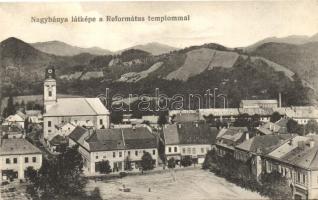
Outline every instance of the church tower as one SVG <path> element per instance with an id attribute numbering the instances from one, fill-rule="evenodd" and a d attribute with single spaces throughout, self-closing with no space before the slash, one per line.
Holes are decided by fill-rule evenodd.
<path id="1" fill-rule="evenodd" d="M 56 91 L 56 86 L 55 73 L 55 69 L 53 68 L 47 68 L 45 73 L 44 90 L 44 107 L 45 111 L 48 110 L 49 107 L 55 104 L 57 100 Z"/>

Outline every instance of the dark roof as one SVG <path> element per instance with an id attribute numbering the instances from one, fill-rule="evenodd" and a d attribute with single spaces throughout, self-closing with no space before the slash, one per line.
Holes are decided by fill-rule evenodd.
<path id="1" fill-rule="evenodd" d="M 77 126 L 69 135 L 68 137 L 75 141 L 77 141 L 81 138 L 83 134 L 85 134 L 88 130 L 80 126 Z"/>
<path id="2" fill-rule="evenodd" d="M 281 134 L 277 135 L 268 135 L 256 136 L 248 140 L 247 140 L 240 144 L 235 147 L 249 152 L 256 153 L 266 154 L 270 152 L 276 148 L 277 147 L 288 141 L 292 138 L 296 136 L 295 135 L 287 134 Z"/>
<path id="3" fill-rule="evenodd" d="M 51 145 L 57 146 L 58 145 L 62 145 L 67 143 L 67 139 L 64 137 L 60 135 L 57 135 L 55 136 L 49 141 Z"/>
<path id="4" fill-rule="evenodd" d="M 3 139 L 0 146 L 0 155 L 16 155 L 35 154 L 41 154 L 41 151 L 35 146 L 29 142 L 25 139 Z"/>
<path id="5" fill-rule="evenodd" d="M 156 148 L 157 146 L 157 139 L 155 135 L 146 127 L 135 127 L 134 129 L 130 128 L 123 129 L 124 138 L 125 140 L 125 144 L 127 149 L 139 149 Z"/>
<path id="6" fill-rule="evenodd" d="M 130 149 L 138 149 L 157 148 L 157 140 L 155 135 L 153 135 L 149 129 L 145 127 L 136 127 L 134 128 L 125 128 L 105 129 L 101 129 L 97 130 L 94 134 L 86 140 L 89 145 L 90 151 L 107 151 L 111 150 Z"/>
<path id="7" fill-rule="evenodd" d="M 304 145 L 304 147 L 298 147 L 294 149 L 282 157 L 280 159 L 291 164 L 304 168 L 308 169 L 317 170 L 318 168 L 318 155 L 317 157 L 318 150 L 318 146 L 310 147 L 308 145 Z"/>
<path id="8" fill-rule="evenodd" d="M 218 129 L 215 127 L 211 127 L 206 123 L 201 121 L 199 122 L 189 122 L 179 123 L 176 125 L 169 125 L 165 128 L 164 129 L 165 143 L 168 144 L 215 144 L 217 133 L 218 135 Z"/>

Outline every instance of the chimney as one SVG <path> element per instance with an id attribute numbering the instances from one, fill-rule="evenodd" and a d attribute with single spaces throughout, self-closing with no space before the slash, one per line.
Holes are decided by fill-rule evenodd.
<path id="1" fill-rule="evenodd" d="M 245 135 L 247 141 L 248 139 L 249 141 L 249 133 L 247 131 Z"/>
<path id="2" fill-rule="evenodd" d="M 195 122 L 195 127 L 198 128 L 198 122 Z"/>
<path id="3" fill-rule="evenodd" d="M 182 125 L 179 123 L 178 126 L 178 128 L 181 128 Z"/>

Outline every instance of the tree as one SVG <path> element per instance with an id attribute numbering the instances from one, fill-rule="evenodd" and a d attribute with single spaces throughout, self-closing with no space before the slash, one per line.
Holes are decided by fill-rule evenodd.
<path id="1" fill-rule="evenodd" d="M 6 110 L 6 116 L 4 117 L 9 117 L 7 116 L 12 115 L 16 113 L 16 112 L 13 102 L 13 98 L 11 95 L 8 99 Z"/>
<path id="2" fill-rule="evenodd" d="M 239 127 L 249 127 L 249 120 L 250 116 L 246 113 L 245 113 L 238 115 L 238 116 L 234 123 L 234 126 Z"/>
<path id="3" fill-rule="evenodd" d="M 279 172 L 275 171 L 274 171 L 270 173 L 266 173 L 262 175 L 261 179 L 263 191 L 261 192 L 268 196 L 272 199 L 292 199 L 292 191 L 290 187 L 289 186 L 287 179 L 280 174 Z"/>
<path id="4" fill-rule="evenodd" d="M 25 172 L 25 176 L 28 181 L 32 183 L 36 181 L 37 177 L 37 172 L 33 167 L 29 166 L 29 168 L 28 166 Z"/>
<path id="5" fill-rule="evenodd" d="M 205 159 L 202 165 L 202 168 L 205 169 L 209 169 L 213 166 L 210 165 L 212 165 L 216 162 L 217 158 L 217 155 L 215 149 L 211 149 L 213 150 L 208 151 L 205 157 Z"/>
<path id="6" fill-rule="evenodd" d="M 176 162 L 174 158 L 173 157 L 169 159 L 168 162 L 168 168 L 170 169 L 174 169 L 176 165 Z"/>
<path id="7" fill-rule="evenodd" d="M 298 126 L 298 124 L 295 120 L 291 119 L 289 119 L 286 126 L 287 126 L 287 129 L 288 133 L 296 133 L 300 134 L 301 132 L 301 128 L 299 124 Z"/>
<path id="8" fill-rule="evenodd" d="M 77 150 L 77 146 L 71 147 L 73 148 L 68 148 L 59 155 L 55 157 L 49 159 L 45 158 L 43 159 L 41 168 L 39 169 L 38 174 L 35 179 L 29 179 L 32 183 L 30 186 L 28 191 L 32 194 L 31 191 L 38 191 L 32 195 L 37 195 L 33 198 L 48 199 L 59 199 L 59 197 L 68 198 L 65 196 L 71 196 L 81 194 L 86 180 L 81 177 L 83 162 L 81 156 Z"/>
<path id="9" fill-rule="evenodd" d="M 128 157 L 126 157 L 125 162 L 125 170 L 129 170 L 128 171 L 132 170 L 132 162 L 130 158 Z"/>
<path id="10" fill-rule="evenodd" d="M 24 123 L 24 128 L 27 134 L 29 132 L 29 128 L 30 122 L 29 124 L 29 119 L 30 118 L 26 117 Z"/>
<path id="11" fill-rule="evenodd" d="M 167 119 L 166 112 L 160 112 L 158 120 L 158 124 L 159 126 L 163 126 L 163 125 L 168 123 Z"/>
<path id="12" fill-rule="evenodd" d="M 152 157 L 149 152 L 144 152 L 144 153 L 141 160 L 141 166 L 142 170 L 146 171 L 148 170 L 152 170 L 154 167 L 154 159 L 153 161 Z"/>
<path id="13" fill-rule="evenodd" d="M 104 160 L 99 163 L 100 167 L 100 173 L 106 174 L 110 174 L 108 173 L 112 172 L 112 170 L 108 160 L 104 161 L 106 160 Z"/>
<path id="14" fill-rule="evenodd" d="M 191 166 L 192 164 L 192 160 L 190 156 L 186 156 L 182 158 L 181 161 L 181 165 L 184 167 Z"/>
<path id="15" fill-rule="evenodd" d="M 307 133 L 317 133 L 318 129 L 318 125 L 317 121 L 313 120 L 309 120 L 307 124 L 306 125 L 306 129 Z"/>
<path id="16" fill-rule="evenodd" d="M 270 122 L 273 122 L 274 123 L 281 119 L 281 115 L 277 112 L 276 112 L 272 113 L 272 115 L 270 117 Z"/>

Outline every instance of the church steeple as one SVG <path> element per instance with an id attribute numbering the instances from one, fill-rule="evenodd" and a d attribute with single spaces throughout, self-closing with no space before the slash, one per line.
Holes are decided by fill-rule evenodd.
<path id="1" fill-rule="evenodd" d="M 55 104 L 57 100 L 56 91 L 56 86 L 55 73 L 55 69 L 51 67 L 50 67 L 48 68 L 47 68 L 45 73 L 44 90 L 44 94 L 43 92 L 44 98 L 44 109 L 47 110 L 50 106 Z"/>

